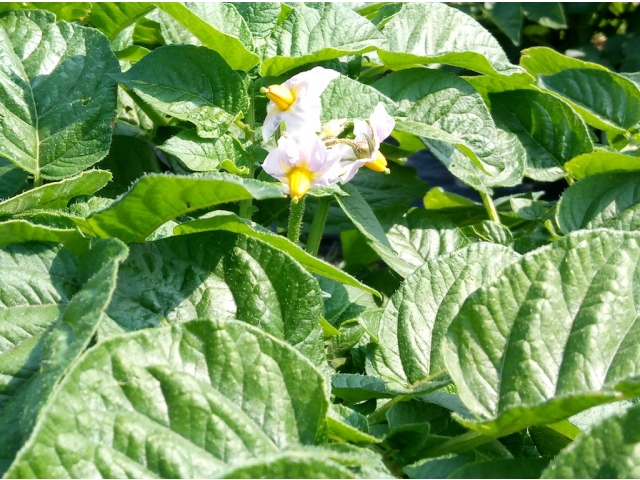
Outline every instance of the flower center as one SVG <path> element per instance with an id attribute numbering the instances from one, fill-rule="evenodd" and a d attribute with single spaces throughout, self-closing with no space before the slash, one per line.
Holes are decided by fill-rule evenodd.
<path id="1" fill-rule="evenodd" d="M 312 174 L 306 167 L 294 167 L 288 175 L 290 192 L 293 201 L 296 202 L 303 197 L 310 187 L 312 178 Z"/>
<path id="2" fill-rule="evenodd" d="M 377 172 L 391 173 L 387 166 L 387 161 L 383 154 L 378 150 L 376 153 L 374 160 L 366 163 L 365 166 Z"/>
<path id="3" fill-rule="evenodd" d="M 269 100 L 273 101 L 280 110 L 284 111 L 288 110 L 295 100 L 295 93 L 287 88 L 281 85 L 276 84 L 270 86 L 266 88 L 262 87 L 260 91 L 266 95 Z"/>

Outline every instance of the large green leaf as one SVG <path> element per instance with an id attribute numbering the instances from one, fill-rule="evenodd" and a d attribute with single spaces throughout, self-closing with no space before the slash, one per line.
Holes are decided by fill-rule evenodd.
<path id="1" fill-rule="evenodd" d="M 416 268 L 400 258 L 391 246 L 384 231 L 370 207 L 360 193 L 351 184 L 347 183 L 341 187 L 348 195 L 344 196 L 340 195 L 335 195 L 334 197 L 344 212 L 362 234 L 366 237 L 368 245 L 395 271 L 399 274 L 404 277 L 408 276 Z"/>
<path id="2" fill-rule="evenodd" d="M 158 148 L 179 158 L 188 169 L 196 172 L 207 171 L 217 171 L 224 169 L 231 173 L 248 174 L 248 153 L 238 140 L 227 134 L 215 139 L 201 139 L 194 130 L 186 130 L 172 137 Z"/>
<path id="3" fill-rule="evenodd" d="M 3 157 L 0 157 L 0 199 L 4 199 L 12 196 L 19 192 L 26 184 L 28 177 L 28 173 Z"/>
<path id="4" fill-rule="evenodd" d="M 559 228 L 565 233 L 581 229 L 592 229 L 604 226 L 605 223 L 613 221 L 629 208 L 640 202 L 640 190 L 637 185 L 640 180 L 640 172 L 617 172 L 596 174 L 583 179 L 570 186 L 563 194 L 558 203 L 556 216 Z"/>
<path id="5" fill-rule="evenodd" d="M 307 253 L 285 237 L 278 235 L 263 227 L 248 220 L 243 219 L 230 212 L 222 211 L 215 211 L 209 216 L 190 222 L 179 225 L 174 228 L 174 234 L 178 235 L 217 230 L 224 230 L 242 234 L 259 239 L 282 251 L 286 252 L 310 272 L 326 277 L 346 285 L 350 285 L 377 295 L 377 291 L 361 283 L 345 272 Z"/>
<path id="6" fill-rule="evenodd" d="M 91 25 L 104 33 L 110 41 L 114 40 L 122 30 L 136 22 L 136 21 L 154 8 L 154 4 L 147 2 L 96 2 L 91 5 L 88 21 Z"/>
<path id="7" fill-rule="evenodd" d="M 34 241 L 43 242 L 50 242 L 62 244 L 75 254 L 80 255 L 84 253 L 89 246 L 89 239 L 83 235 L 76 229 L 66 229 L 54 228 L 42 225 L 35 224 L 21 219 L 17 219 L 4 222 L 0 222 L 0 248 L 14 244 Z"/>
<path id="8" fill-rule="evenodd" d="M 594 174 L 619 171 L 640 171 L 640 158 L 616 152 L 598 149 L 594 150 L 596 151 L 577 156 L 565 164 L 565 169 L 575 178 L 579 180 Z"/>
<path id="9" fill-rule="evenodd" d="M 326 436 L 326 416 L 328 405 L 322 376 L 307 360 L 288 345 L 245 323 L 233 321 L 197 320 L 168 328 L 144 330 L 102 342 L 88 351 L 68 374 L 43 411 L 36 429 L 8 472 L 8 477 L 119 477 L 210 478 L 224 475 L 225 471 L 247 469 L 250 473 L 256 462 L 279 465 L 272 455 L 323 441 Z"/>
<path id="10" fill-rule="evenodd" d="M 499 277 L 470 295 L 451 324 L 442 351 L 447 370 L 454 381 L 461 399 L 476 417 L 478 421 L 460 420 L 464 425 L 481 433 L 498 436 L 514 432 L 529 426 L 553 423 L 596 405 L 640 395 L 638 382 L 627 381 L 640 373 L 640 326 L 637 315 L 638 266 L 640 262 L 640 234 L 601 229 L 574 233 L 526 255 L 504 269 Z"/>
<path id="11" fill-rule="evenodd" d="M 330 82 L 321 97 L 322 103 L 322 121 L 328 121 L 333 119 L 350 118 L 368 119 L 378 103 L 383 103 L 387 112 L 393 116 L 398 110 L 398 106 L 395 102 L 375 88 L 342 75 L 340 77 Z"/>
<path id="12" fill-rule="evenodd" d="M 49 398 L 57 384 L 82 351 L 87 347 L 96 330 L 115 288 L 117 268 L 127 255 L 127 247 L 116 239 L 95 240 L 89 253 L 82 257 L 73 282 L 82 285 L 64 308 L 64 312 L 56 323 L 43 332 L 41 320 L 50 318 L 46 314 L 43 319 L 36 314 L 33 318 L 16 318 L 11 315 L 3 320 L 7 323 L 17 323 L 22 332 L 12 339 L 17 343 L 2 355 L 5 369 L 10 363 L 17 368 L 10 385 L 3 394 L 11 393 L 10 399 L 0 412 L 0 472 L 4 473 L 17 452 L 28 438 L 35 425 L 38 414 Z M 2 337 L 6 340 L 11 340 L 11 334 Z M 11 332 L 11 327 L 2 329 Z M 19 313 L 24 315 L 26 309 Z"/>
<path id="13" fill-rule="evenodd" d="M 457 252 L 438 257 L 426 263 L 407 278 L 401 287 L 391 298 L 386 307 L 380 322 L 380 329 L 377 333 L 378 340 L 372 360 L 375 372 L 378 376 L 406 385 L 414 384 L 443 369 L 444 365 L 440 355 L 440 348 L 448 327 L 469 294 L 492 280 L 510 263 L 519 257 L 512 250 L 502 246 L 485 243 L 477 243 Z"/>
<path id="14" fill-rule="evenodd" d="M 217 137 L 225 133 L 235 117 L 248 109 L 248 97 L 245 85 L 240 75 L 233 70 L 218 53 L 207 48 L 188 45 L 170 45 L 154 50 L 124 73 L 115 77 L 119 82 L 130 88 L 145 101 L 160 112 L 195 124 L 201 136 Z"/>
<path id="15" fill-rule="evenodd" d="M 384 45 L 384 37 L 373 24 L 355 12 L 338 4 L 328 3 L 319 3 L 311 7 L 301 4 L 296 4 L 283 22 L 277 25 L 268 40 L 265 50 L 265 59 L 260 67 L 263 76 L 275 76 L 308 63 L 334 59 L 347 55 L 366 53 Z"/>
<path id="16" fill-rule="evenodd" d="M 520 63 L 531 75 L 551 75 L 569 69 L 581 68 L 588 69 L 594 69 L 604 71 L 608 71 L 608 69 L 600 64 L 589 62 L 566 56 L 550 48 L 544 47 L 534 47 L 523 50 Z"/>
<path id="17" fill-rule="evenodd" d="M 204 46 L 218 53 L 232 69 L 237 70 L 247 71 L 259 63 L 260 58 L 252 50 L 252 36 L 248 26 L 233 5 L 224 3 L 210 2 L 165 3 L 160 2 L 155 5 L 171 16 L 202 42 Z"/>
<path id="18" fill-rule="evenodd" d="M 65 208 L 71 198 L 81 195 L 91 195 L 106 185 L 111 178 L 110 172 L 99 170 L 91 170 L 93 171 L 84 172 L 77 176 L 57 182 L 44 185 L 25 192 L 0 203 L 0 215 L 8 215 L 15 214 L 35 209 L 58 208 Z"/>
<path id="19" fill-rule="evenodd" d="M 539 86 L 569 101 L 576 110 L 585 120 L 589 124 L 599 129 L 619 133 L 623 133 L 640 123 L 640 87 L 627 78 L 612 72 L 594 69 L 572 68 L 547 76 L 541 75 L 538 79 Z"/>
<path id="20" fill-rule="evenodd" d="M 143 177 L 135 183 L 131 190 L 119 198 L 108 208 L 91 215 L 82 226 L 89 232 L 97 236 L 110 237 L 117 237 L 126 242 L 141 242 L 163 224 L 183 214 L 207 207 L 248 199 L 280 198 L 285 197 L 280 186 L 243 178 L 234 175 L 219 173 L 211 173 L 202 176 L 150 175 Z"/>
<path id="21" fill-rule="evenodd" d="M 520 67 L 510 64 L 506 55 L 494 37 L 470 16 L 452 7 L 442 4 L 436 4 L 408 3 L 385 24 L 382 30 L 388 40 L 387 46 L 379 50 L 379 56 L 386 65 L 397 66 L 412 64 L 421 64 L 440 63 L 464 68 L 489 75 L 510 77 L 522 83 L 531 83 L 531 77 Z"/>
<path id="22" fill-rule="evenodd" d="M 324 359 L 319 321 L 323 311 L 320 287 L 315 279 L 287 254 L 259 240 L 240 234 L 222 231 L 215 231 L 172 237 L 131 247 L 131 254 L 120 270 L 116 292 L 107 314 L 116 322 L 111 327 L 116 331 L 128 331 L 158 326 L 168 322 L 183 322 L 197 317 L 236 318 L 252 324 L 275 336 L 292 344 L 319 365 Z"/>
<path id="23" fill-rule="evenodd" d="M 110 48 L 108 40 L 99 31 L 62 21 L 55 23 L 55 15 L 44 11 L 13 11 L 0 15 L 0 50 L 3 60 L 0 66 L 0 154 L 36 176 L 51 179 L 59 179 L 76 174 L 97 162 L 107 154 L 112 132 L 110 124 L 114 117 L 116 105 L 116 84 L 108 75 L 120 72 L 118 62 Z"/>
<path id="24" fill-rule="evenodd" d="M 491 111 L 497 123 L 516 135 L 525 148 L 527 164 L 525 174 L 531 178 L 541 181 L 549 181 L 556 180 L 564 175 L 563 165 L 575 156 L 593 151 L 593 145 L 585 123 L 566 102 L 546 93 L 534 90 L 516 90 L 488 94 L 491 105 Z"/>
<path id="25" fill-rule="evenodd" d="M 636 478 L 640 476 L 640 457 L 638 450 L 640 443 L 640 431 L 637 427 L 640 423 L 640 405 L 624 412 L 605 419 L 593 428 L 579 436 L 568 448 L 564 450 L 555 458 L 544 472 L 541 478 Z"/>

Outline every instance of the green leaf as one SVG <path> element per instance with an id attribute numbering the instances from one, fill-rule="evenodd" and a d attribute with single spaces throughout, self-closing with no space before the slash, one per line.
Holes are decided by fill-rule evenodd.
<path id="1" fill-rule="evenodd" d="M 387 231 L 387 237 L 392 247 L 401 259 L 417 268 L 421 266 L 427 261 L 434 259 L 438 256 L 452 252 L 466 246 L 467 242 L 465 237 L 447 217 L 429 212 L 423 209 L 412 208 L 412 209 L 394 218 L 391 226 Z"/>
<path id="2" fill-rule="evenodd" d="M 114 135 L 109 153 L 96 167 L 110 171 L 114 178 L 100 191 L 100 195 L 105 197 L 114 198 L 126 192 L 135 180 L 147 173 L 159 173 L 161 169 L 154 149 L 149 142 L 138 138 L 119 135 Z"/>
<path id="3" fill-rule="evenodd" d="M 344 284 L 352 286 L 375 295 L 379 295 L 377 291 L 361 283 L 345 272 L 307 253 L 285 237 L 273 233 L 269 230 L 248 220 L 243 219 L 230 212 L 222 211 L 215 211 L 208 216 L 194 221 L 182 224 L 174 228 L 174 235 L 181 235 L 206 231 L 223 230 L 242 234 L 259 239 L 288 254 L 309 271 Z"/>
<path id="4" fill-rule="evenodd" d="M 309 63 L 335 59 L 346 55 L 366 53 L 384 45 L 384 37 L 373 24 L 355 12 L 338 4 L 320 3 L 311 7 L 301 4 L 296 4 L 284 21 L 276 26 L 268 40 L 265 50 L 265 59 L 260 67 L 262 76 L 276 76 L 295 68 Z"/>
<path id="5" fill-rule="evenodd" d="M 566 449 L 559 453 L 544 472 L 541 478 L 634 478 L 640 475 L 640 459 L 638 455 L 638 446 L 640 442 L 637 426 L 640 421 L 640 406 L 636 406 L 627 411 L 607 418 L 588 431 L 582 434 Z"/>
<path id="6" fill-rule="evenodd" d="M 465 207 L 477 205 L 476 203 L 462 196 L 444 191 L 441 187 L 433 187 L 424 197 L 423 201 L 425 209 L 430 210 L 437 210 L 458 207 Z"/>
<path id="7" fill-rule="evenodd" d="M 593 406 L 640 395 L 637 382 L 627 380 L 638 375 L 640 335 L 636 311 L 636 274 L 640 260 L 640 234 L 602 230 L 576 232 L 524 256 L 504 269 L 499 277 L 470 295 L 451 324 L 442 349 L 447 370 L 455 383 L 459 396 L 476 417 L 477 421 L 457 419 L 465 426 L 486 435 L 502 436 L 530 426 L 553 423 Z"/>
<path id="8" fill-rule="evenodd" d="M 640 123 L 640 88 L 630 80 L 613 72 L 593 69 L 577 68 L 571 68 L 548 76 L 544 75 L 539 76 L 538 81 L 539 86 L 569 101 L 574 108 L 584 119 L 590 125 L 602 130 L 618 133 L 623 133 Z"/>
<path id="9" fill-rule="evenodd" d="M 356 411 L 342 405 L 335 404 L 330 406 L 329 413 L 327 418 L 329 433 L 329 438 L 340 441 L 345 441 L 354 443 L 359 445 L 363 445 L 379 443 L 380 440 L 370 435 L 368 421 L 366 417 Z"/>
<path id="10" fill-rule="evenodd" d="M 549 458 L 509 458 L 505 459 L 496 459 L 488 461 L 484 461 L 468 463 L 450 473 L 447 478 L 462 479 L 485 479 L 498 478 L 507 479 L 511 478 L 534 479 L 538 479 L 549 462 Z"/>
<path id="11" fill-rule="evenodd" d="M 391 398 L 401 395 L 406 395 L 408 399 L 414 396 L 419 396 L 430 392 L 436 390 L 449 383 L 448 378 L 442 381 L 424 382 L 409 388 L 406 388 L 393 381 L 389 381 L 371 376 L 355 374 L 335 374 L 332 378 L 332 390 L 333 394 L 350 404 L 358 403 L 364 400 L 375 398 Z"/>
<path id="12" fill-rule="evenodd" d="M 130 62 L 137 62 L 151 51 L 147 48 L 136 45 L 132 45 L 126 48 L 115 52 L 115 54 L 118 60 Z"/>
<path id="13" fill-rule="evenodd" d="M 80 255 L 84 253 L 89 247 L 89 238 L 85 237 L 76 229 L 65 229 L 53 228 L 28 222 L 24 220 L 12 220 L 4 222 L 0 222 L 0 249 L 9 245 L 33 241 L 58 243 L 62 244 L 75 254 Z"/>
<path id="14" fill-rule="evenodd" d="M 396 67 L 412 64 L 425 64 L 438 63 L 456 66 L 489 75 L 510 77 L 521 83 L 531 83 L 531 78 L 521 67 L 510 64 L 506 55 L 494 37 L 471 17 L 456 9 L 443 4 L 416 4 L 407 4 L 385 24 L 382 30 L 388 40 L 387 46 L 379 50 L 379 55 L 384 64 Z"/>
<path id="15" fill-rule="evenodd" d="M 282 8 L 280 4 L 276 2 L 243 2 L 239 3 L 235 3 L 234 6 L 238 12 L 244 19 L 254 39 L 259 38 L 264 38 L 270 35 L 278 20 L 281 14 Z"/>
<path id="16" fill-rule="evenodd" d="M 0 11 L 3 12 L 11 10 L 21 10 L 28 9 L 35 10 L 37 9 L 46 10 L 55 14 L 57 19 L 69 22 L 80 20 L 85 20 L 91 8 L 91 3 L 87 2 L 3 2 L 0 6 Z"/>
<path id="17" fill-rule="evenodd" d="M 579 180 L 595 174 L 602 173 L 620 171 L 625 171 L 632 172 L 640 170 L 640 158 L 616 152 L 607 151 L 607 150 L 596 149 L 595 151 L 577 156 L 565 164 L 565 169 L 575 178 Z"/>
<path id="18" fill-rule="evenodd" d="M 204 46 L 218 53 L 233 70 L 247 71 L 259 63 L 260 58 L 252 50 L 252 37 L 248 26 L 233 5 L 222 3 L 200 3 L 196 2 L 176 3 L 172 2 L 166 3 L 160 2 L 155 5 L 171 16 L 202 42 Z"/>
<path id="19" fill-rule="evenodd" d="M 83 227 L 97 236 L 119 238 L 127 243 L 144 241 L 149 235 L 164 223 L 188 212 L 225 203 L 249 199 L 283 198 L 284 195 L 280 186 L 223 173 L 209 173 L 198 177 L 161 174 L 150 174 L 139 179 L 128 192 L 115 201 L 110 207 L 88 217 Z"/>
<path id="20" fill-rule="evenodd" d="M 516 90 L 497 93 L 488 93 L 492 113 L 498 124 L 516 135 L 525 149 L 527 163 L 525 173 L 528 177 L 541 181 L 554 181 L 565 175 L 563 165 L 575 156 L 592 151 L 593 145 L 585 123 L 566 102 L 543 92 L 532 90 Z"/>
<path id="21" fill-rule="evenodd" d="M 551 75 L 569 69 L 581 68 L 588 69 L 594 69 L 604 71 L 610 71 L 605 67 L 596 63 L 588 62 L 566 56 L 550 48 L 544 47 L 532 47 L 522 51 L 520 63 L 531 75 Z"/>
<path id="22" fill-rule="evenodd" d="M 330 82 L 321 97 L 322 103 L 322 121 L 345 118 L 354 119 L 352 118 L 368 119 L 378 103 L 383 103 L 388 114 L 393 115 L 398 112 L 398 106 L 395 102 L 375 88 L 342 75 L 340 77 Z"/>
<path id="23" fill-rule="evenodd" d="M 491 21 L 511 40 L 514 45 L 519 46 L 521 38 L 521 32 L 523 21 L 523 15 L 520 2 L 485 2 L 483 10 Z"/>
<path id="24" fill-rule="evenodd" d="M 608 173 L 596 174 L 585 178 L 571 185 L 563 194 L 558 203 L 556 217 L 558 225 L 563 232 L 567 233 L 581 229 L 595 229 L 614 221 L 629 208 L 640 202 L 640 192 L 636 186 L 640 180 L 640 172 L 628 172 L 626 173 Z"/>
<path id="25" fill-rule="evenodd" d="M 408 276 L 415 268 L 404 260 L 400 259 L 389 243 L 385 233 L 370 207 L 362 196 L 353 185 L 348 183 L 342 186 L 342 190 L 348 194 L 348 196 L 335 195 L 334 197 L 344 212 L 351 220 L 360 232 L 366 237 L 368 245 L 395 271 L 399 274 L 404 277 Z"/>
<path id="26" fill-rule="evenodd" d="M 259 327 L 268 333 L 288 342 L 307 355 L 317 366 L 324 361 L 319 321 L 323 311 L 321 292 L 316 280 L 287 254 L 259 240 L 231 232 L 217 231 L 177 236 L 133 246 L 129 258 L 121 267 L 116 293 L 107 313 L 115 321 L 114 331 L 128 331 L 157 326 L 171 322 L 181 322 L 200 317 L 223 318 L 236 318 Z"/>
<path id="27" fill-rule="evenodd" d="M 469 293 L 488 283 L 519 256 L 511 250 L 502 246 L 479 242 L 457 252 L 435 258 L 418 269 L 407 279 L 386 305 L 377 334 L 378 340 L 372 360 L 372 366 L 378 376 L 405 385 L 410 385 L 422 381 L 444 368 L 440 350 L 448 327 L 462 306 Z"/>
<path id="28" fill-rule="evenodd" d="M 562 3 L 558 2 L 539 3 L 535 2 L 522 2 L 521 5 L 522 10 L 525 16 L 531 20 L 543 26 L 553 29 L 564 29 L 568 28 L 567 20 L 563 8 Z"/>
<path id="29" fill-rule="evenodd" d="M 24 365 L 29 369 L 37 365 L 38 360 L 41 364 L 37 374 L 30 377 L 12 397 L 0 414 L 0 472 L 4 473 L 18 451 L 29 437 L 35 425 L 38 414 L 46 403 L 60 380 L 83 350 L 87 347 L 95 332 L 113 293 L 115 286 L 118 267 L 127 255 L 127 247 L 116 239 L 97 240 L 92 244 L 90 252 L 82 258 L 76 280 L 84 283 L 66 306 L 59 320 L 43 335 L 31 336 L 30 343 L 38 340 L 36 359 L 31 356 Z M 22 324 L 21 328 L 38 330 L 41 325 L 33 324 Z M 24 371 L 20 368 L 20 380 L 25 381 Z M 5 320 L 16 321 L 10 317 Z"/>
<path id="30" fill-rule="evenodd" d="M 96 30 L 61 21 L 56 23 L 54 15 L 43 11 L 13 11 L 0 15 L 0 51 L 4 59 L 0 68 L 0 83 L 3 92 L 0 96 L 0 154 L 40 178 L 59 179 L 76 174 L 97 162 L 107 154 L 112 132 L 111 123 L 116 109 L 116 85 L 108 75 L 119 72 L 119 66 L 106 38 Z"/>
<path id="31" fill-rule="evenodd" d="M 44 185 L 30 190 L 2 202 L 0 202 L 0 215 L 8 215 L 15 214 L 35 209 L 58 208 L 63 208 L 67 206 L 68 201 L 74 197 L 81 195 L 91 195 L 106 185 L 111 178 L 111 173 L 101 170 L 91 170 L 74 177 L 57 182 Z"/>
<path id="32" fill-rule="evenodd" d="M 200 135 L 214 138 L 224 134 L 235 117 L 248 109 L 248 97 L 244 83 L 238 73 L 234 72 L 219 54 L 207 48 L 188 45 L 171 45 L 156 49 L 134 65 L 131 69 L 116 77 L 119 82 L 130 88 L 146 102 L 160 112 L 195 124 Z"/>
<path id="33" fill-rule="evenodd" d="M 158 148 L 179 158 L 189 170 L 197 172 L 226 170 L 236 174 L 248 174 L 248 153 L 238 140 L 227 134 L 215 139 L 204 139 L 199 137 L 195 130 L 186 130 L 172 137 Z"/>
<path id="34" fill-rule="evenodd" d="M 145 330 L 101 342 L 86 353 L 68 374 L 42 413 L 36 429 L 9 471 L 8 476 L 122 477 L 220 477 L 228 469 L 239 470 L 248 468 L 256 462 L 276 463 L 271 455 L 287 449 L 321 442 L 326 436 L 326 414 L 328 405 L 322 376 L 304 357 L 284 343 L 252 326 L 236 321 L 197 320 L 168 328 Z"/>
<path id="35" fill-rule="evenodd" d="M 8 198 L 16 194 L 25 186 L 29 174 L 8 160 L 0 156 L 0 199 Z"/>
<path id="36" fill-rule="evenodd" d="M 483 221 L 461 228 L 460 233 L 466 237 L 470 241 L 477 239 L 481 241 L 512 247 L 514 243 L 514 239 L 512 233 L 507 227 L 490 220 L 483 220 Z"/>
<path id="37" fill-rule="evenodd" d="M 118 35 L 123 30 L 134 23 L 154 8 L 152 3 L 143 2 L 139 3 L 133 2 L 100 2 L 92 4 L 88 19 L 89 24 L 103 32 L 109 40 L 113 41 Z"/>

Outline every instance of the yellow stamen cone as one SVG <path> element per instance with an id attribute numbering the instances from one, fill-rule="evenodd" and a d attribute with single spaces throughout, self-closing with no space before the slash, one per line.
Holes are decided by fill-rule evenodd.
<path id="1" fill-rule="evenodd" d="M 310 172 L 305 168 L 295 167 L 289 175 L 289 182 L 290 194 L 294 202 L 296 202 L 304 196 L 310 187 L 311 179 Z"/>
<path id="2" fill-rule="evenodd" d="M 386 173 L 390 173 L 390 171 L 387 167 L 387 161 L 383 154 L 382 155 L 380 151 L 376 151 L 376 155 L 374 160 L 366 163 L 365 166 L 369 168 L 374 171 L 382 173 L 382 172 Z"/>
<path id="3" fill-rule="evenodd" d="M 263 87 L 260 89 L 261 93 L 265 94 L 269 100 L 273 101 L 280 110 L 285 111 L 292 105 L 295 100 L 295 96 L 293 92 L 287 88 L 281 85 L 276 84 L 268 87 L 267 88 Z"/>

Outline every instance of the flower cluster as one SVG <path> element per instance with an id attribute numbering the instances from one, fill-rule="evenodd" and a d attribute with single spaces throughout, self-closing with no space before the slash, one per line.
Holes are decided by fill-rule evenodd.
<path id="1" fill-rule="evenodd" d="M 346 120 L 332 120 L 323 126 L 320 120 L 322 108 L 320 97 L 331 81 L 339 77 L 338 72 L 320 67 L 316 67 L 311 70 L 294 76 L 281 85 L 272 85 L 261 90 L 270 101 L 267 110 L 267 116 L 262 128 L 263 140 L 267 140 L 280 129 L 281 134 L 277 141 L 277 147 L 270 152 L 262 166 L 265 172 L 282 182 L 284 190 L 296 203 L 312 187 L 326 187 L 338 182 L 345 183 L 352 179 L 362 166 L 367 166 L 375 171 L 388 173 L 387 162 L 379 150 L 381 142 L 391 134 L 395 123 L 381 102 L 377 105 L 367 122 L 361 119 L 353 119 L 353 133 L 355 138 L 337 138 L 346 125 Z"/>

